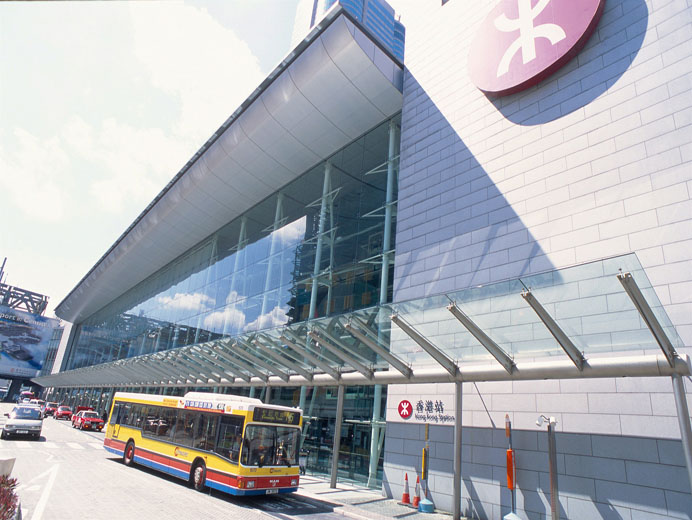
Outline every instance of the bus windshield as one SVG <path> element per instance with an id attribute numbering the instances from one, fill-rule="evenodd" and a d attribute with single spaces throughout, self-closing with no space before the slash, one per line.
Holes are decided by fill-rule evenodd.
<path id="1" fill-rule="evenodd" d="M 273 466 L 281 465 L 290 466 L 297 464 L 297 449 L 300 432 L 298 428 L 249 424 L 246 428 L 241 463 L 247 466 L 256 466 L 261 467 L 266 465 Z"/>

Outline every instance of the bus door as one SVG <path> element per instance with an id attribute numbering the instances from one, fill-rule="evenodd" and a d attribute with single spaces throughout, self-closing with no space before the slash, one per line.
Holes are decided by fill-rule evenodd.
<path id="1" fill-rule="evenodd" d="M 110 428 L 112 432 L 112 437 L 117 439 L 119 435 L 120 425 L 120 416 L 119 418 L 121 406 L 119 403 L 116 403 L 113 408 L 109 421 L 108 428 Z"/>

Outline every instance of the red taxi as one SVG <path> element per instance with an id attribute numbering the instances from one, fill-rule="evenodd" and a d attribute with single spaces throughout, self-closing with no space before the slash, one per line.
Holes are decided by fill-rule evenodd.
<path id="1" fill-rule="evenodd" d="M 72 415 L 72 411 L 70 407 L 66 406 L 62 405 L 64 406 L 59 406 L 53 415 L 54 419 L 67 419 L 67 420 L 71 419 Z"/>
<path id="2" fill-rule="evenodd" d="M 82 410 L 72 416 L 72 424 L 73 428 L 78 428 L 81 430 L 88 430 L 101 431 L 104 426 L 104 422 L 98 414 L 98 413 L 92 410 Z"/>

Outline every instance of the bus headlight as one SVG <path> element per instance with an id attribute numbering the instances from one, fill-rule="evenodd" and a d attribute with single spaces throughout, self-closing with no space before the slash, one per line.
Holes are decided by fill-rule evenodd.
<path id="1" fill-rule="evenodd" d="M 246 488 L 251 489 L 251 488 L 255 488 L 255 481 L 253 480 L 250 480 L 246 481 Z"/>
<path id="2" fill-rule="evenodd" d="M 296 486 L 298 485 L 298 481 L 297 479 L 293 479 L 290 481 L 290 485 L 292 486 Z"/>

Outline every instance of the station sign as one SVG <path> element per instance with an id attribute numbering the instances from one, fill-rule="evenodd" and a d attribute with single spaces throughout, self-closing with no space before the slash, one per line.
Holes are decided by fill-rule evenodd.
<path id="1" fill-rule="evenodd" d="M 537 84 L 561 68 L 582 49 L 596 28 L 605 7 L 605 0 L 501 0 L 480 25 L 472 42 L 469 55 L 469 73 L 474 84 L 485 93 L 497 96 L 512 94 Z"/>
<path id="2" fill-rule="evenodd" d="M 393 408 L 388 413 L 387 421 L 394 421 L 412 423 L 444 425 L 453 425 L 455 420 L 456 415 L 453 400 L 453 396 L 445 395 L 419 395 L 400 400 L 397 405 L 395 414 Z"/>

